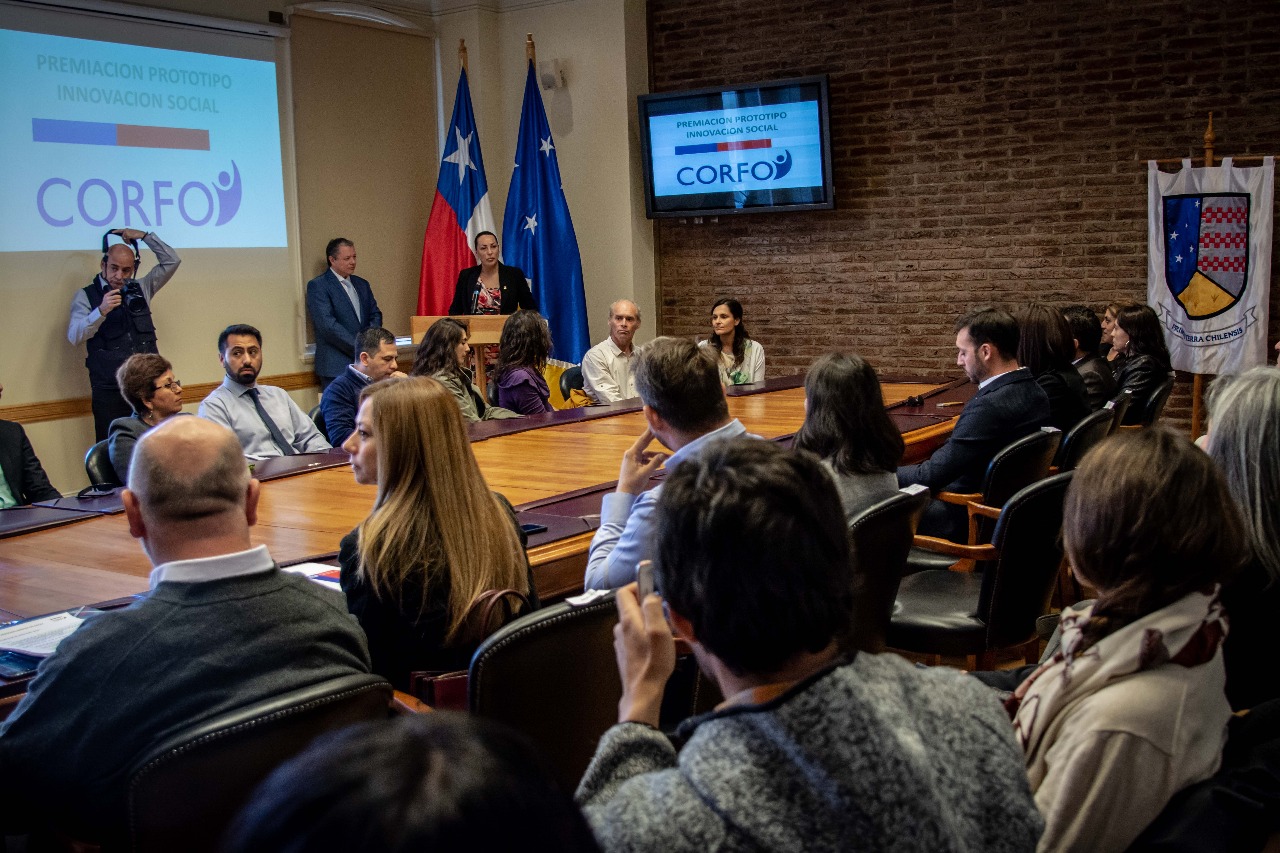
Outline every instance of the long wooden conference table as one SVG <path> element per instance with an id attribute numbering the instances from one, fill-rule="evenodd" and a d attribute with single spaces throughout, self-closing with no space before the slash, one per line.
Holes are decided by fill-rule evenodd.
<path id="1" fill-rule="evenodd" d="M 637 400 L 609 406 L 552 413 L 523 420 L 472 424 L 473 451 L 491 488 L 505 495 L 530 521 L 561 519 L 545 534 L 531 538 L 529 553 L 539 594 L 549 601 L 580 590 L 589 545 L 602 492 L 612 489 L 623 453 L 646 427 Z M 123 514 L 90 516 L 75 523 L 0 539 L 0 621 L 42 614 L 144 593 L 151 566 L 130 533 Z M 346 464 L 264 482 L 257 525 L 251 530 L 254 544 L 265 544 L 279 563 L 331 558 L 343 537 L 369 514 L 376 488 L 356 484 Z M 964 401 L 971 396 L 975 387 L 962 381 L 886 380 L 883 384 L 885 403 L 907 442 L 906 462 L 923 459 L 945 440 Z M 804 417 L 802 378 L 790 377 L 730 390 L 729 409 L 750 431 L 766 438 L 787 437 L 798 429 Z"/>

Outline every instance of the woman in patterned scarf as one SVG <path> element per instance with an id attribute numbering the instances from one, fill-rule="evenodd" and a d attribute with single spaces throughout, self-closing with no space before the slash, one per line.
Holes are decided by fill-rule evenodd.
<path id="1" fill-rule="evenodd" d="M 1020 685 L 1009 702 L 1017 737 L 1024 748 L 1029 779 L 1047 826 L 1039 850 L 1123 851 L 1181 788 L 1210 776 L 1218 767 L 1231 711 L 1223 692 L 1225 677 L 1221 646 L 1227 628 L 1217 586 L 1243 563 L 1244 526 L 1238 511 L 1215 464 L 1186 438 L 1158 427 L 1111 438 L 1089 453 L 1076 472 L 1066 497 L 1063 540 L 1074 573 L 1099 593 L 1092 606 L 1062 616 L 1062 649 Z"/>

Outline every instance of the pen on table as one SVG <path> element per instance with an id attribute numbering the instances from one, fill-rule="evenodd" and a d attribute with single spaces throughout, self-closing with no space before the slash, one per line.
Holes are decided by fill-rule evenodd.
<path id="1" fill-rule="evenodd" d="M 935 405 L 940 408 L 947 407 L 963 406 L 965 402 L 961 401 L 954 401 L 950 402 L 940 402 Z"/>

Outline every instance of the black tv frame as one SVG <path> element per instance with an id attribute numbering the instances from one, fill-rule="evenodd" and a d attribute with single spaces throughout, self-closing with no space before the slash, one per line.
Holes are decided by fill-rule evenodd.
<path id="1" fill-rule="evenodd" d="M 637 96 L 646 212 L 648 218 L 677 218 L 835 209 L 835 189 L 832 177 L 832 155 L 830 141 L 829 102 L 829 77 L 825 74 L 747 84 L 722 86 L 672 92 L 654 93 Z M 779 89 L 791 86 L 817 84 L 819 92 L 818 101 L 821 147 L 823 200 L 816 202 L 807 201 L 758 204 L 743 207 L 718 205 L 684 208 L 676 210 L 656 210 L 649 126 L 649 104 L 733 92 L 745 92 L 753 90 Z M 707 199 L 713 203 L 736 193 L 724 191 L 683 196 L 692 200 Z M 785 190 L 768 191 L 775 194 Z"/>

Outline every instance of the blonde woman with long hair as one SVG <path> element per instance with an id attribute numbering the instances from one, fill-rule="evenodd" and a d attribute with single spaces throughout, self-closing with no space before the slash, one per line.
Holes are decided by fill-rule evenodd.
<path id="1" fill-rule="evenodd" d="M 355 481 L 379 487 L 370 516 L 343 540 L 340 553 L 341 581 L 349 606 L 368 636 L 374 671 L 388 678 L 397 689 L 406 689 L 411 671 L 465 669 L 475 646 L 459 637 L 468 608 L 485 590 L 513 588 L 534 598 L 522 534 L 505 499 L 489 490 L 469 444 L 459 409 L 451 393 L 433 378 L 413 377 L 375 383 L 362 392 L 354 431 L 342 447 L 350 454 Z"/>

